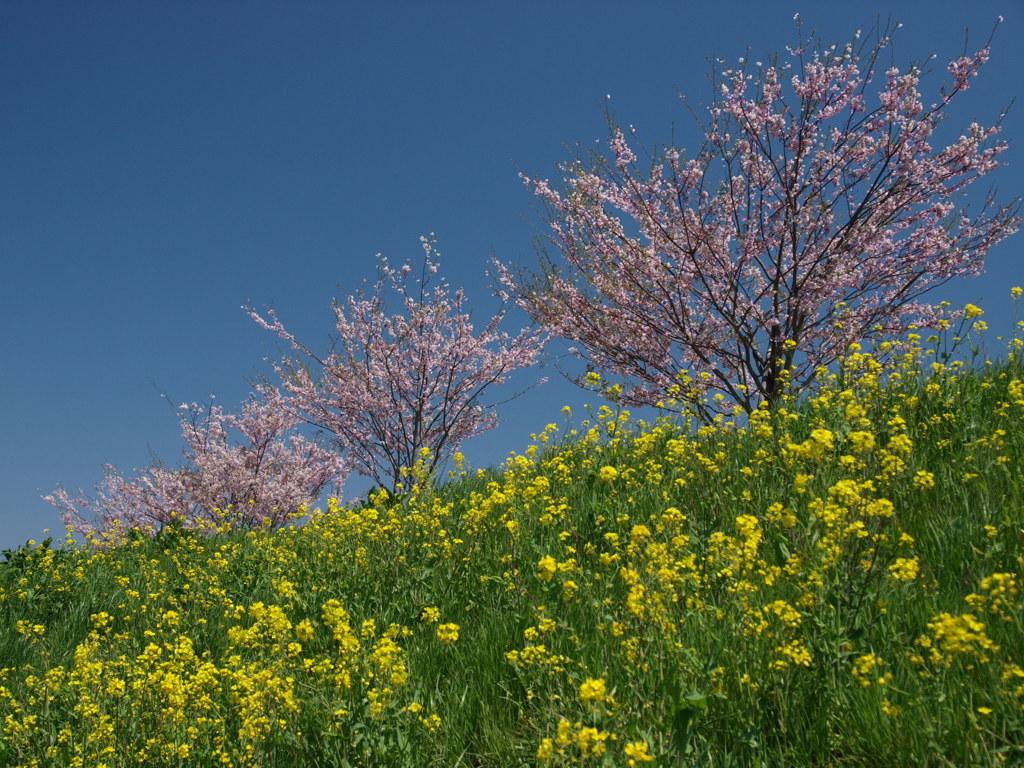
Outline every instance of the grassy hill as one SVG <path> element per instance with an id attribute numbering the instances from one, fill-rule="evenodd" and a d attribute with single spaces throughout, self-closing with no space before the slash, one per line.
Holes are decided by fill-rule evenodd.
<path id="1" fill-rule="evenodd" d="M 457 468 L 443 485 L 411 473 L 407 495 L 313 513 L 306 525 L 275 530 L 189 532 L 176 528 L 97 549 L 27 545 L 0 566 L 0 764 L 12 766 L 678 766 L 963 766 L 1024 764 L 1024 601 L 1023 375 L 1014 344 L 1008 363 L 934 366 L 931 349 L 911 351 L 884 369 L 868 354 L 854 351 L 814 395 L 740 421 L 700 426 L 667 419 L 648 424 L 604 407 L 577 425 L 549 426 L 496 473 Z"/>

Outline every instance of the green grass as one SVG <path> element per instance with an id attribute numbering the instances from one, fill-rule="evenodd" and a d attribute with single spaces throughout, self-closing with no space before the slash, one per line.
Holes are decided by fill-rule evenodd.
<path id="1" fill-rule="evenodd" d="M 1024 621 L 1022 617 L 1024 378 L 1016 362 L 918 369 L 933 358 L 919 349 L 882 370 L 868 354 L 853 353 L 815 395 L 744 422 L 697 427 L 665 419 L 649 425 L 603 407 L 575 428 L 550 426 L 498 472 L 460 471 L 440 486 L 412 474 L 408 495 L 316 514 L 303 527 L 201 534 L 172 529 L 103 549 L 24 547 L 0 567 L 0 764 L 14 766 L 518 766 L 522 765 L 905 766 L 1024 765 Z"/>

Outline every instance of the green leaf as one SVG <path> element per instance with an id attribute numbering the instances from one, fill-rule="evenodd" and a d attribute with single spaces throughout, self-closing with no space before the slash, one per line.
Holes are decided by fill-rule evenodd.
<path id="1" fill-rule="evenodd" d="M 688 702 L 690 707 L 697 710 L 703 710 L 707 708 L 707 696 L 698 692 L 695 689 L 685 696 L 685 700 Z"/>
<path id="2" fill-rule="evenodd" d="M 677 710 L 673 717 L 673 745 L 677 755 L 681 759 L 687 752 L 690 735 L 690 721 L 694 713 L 692 709 L 684 707 Z"/>

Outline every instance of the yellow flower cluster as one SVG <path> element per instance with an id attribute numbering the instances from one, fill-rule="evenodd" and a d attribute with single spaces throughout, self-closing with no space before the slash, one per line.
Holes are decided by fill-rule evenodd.
<path id="1" fill-rule="evenodd" d="M 436 632 L 437 638 L 442 642 L 447 644 L 456 642 L 459 638 L 459 625 L 452 623 L 439 624 Z"/>

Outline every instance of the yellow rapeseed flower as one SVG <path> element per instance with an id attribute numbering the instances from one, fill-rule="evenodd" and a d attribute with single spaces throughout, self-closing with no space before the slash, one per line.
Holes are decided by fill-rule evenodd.
<path id="1" fill-rule="evenodd" d="M 549 760 L 553 754 L 553 744 L 552 740 L 548 738 L 543 738 L 538 748 L 536 755 L 537 759 L 543 761 Z"/>
<path id="2" fill-rule="evenodd" d="M 872 450 L 875 446 L 875 439 L 872 433 L 865 431 L 853 431 L 847 436 L 852 445 L 852 449 L 854 453 L 864 453 Z"/>
<path id="3" fill-rule="evenodd" d="M 627 758 L 627 766 L 634 766 L 639 762 L 650 762 L 654 760 L 654 757 L 648 753 L 648 746 L 645 742 L 640 741 L 627 743 L 624 750 Z"/>
<path id="4" fill-rule="evenodd" d="M 436 732 L 441 724 L 441 718 L 436 714 L 432 714 L 428 716 L 419 718 L 420 723 L 428 730 L 432 733 Z"/>
<path id="5" fill-rule="evenodd" d="M 305 619 L 295 625 L 294 630 L 297 639 L 302 642 L 307 642 L 313 637 L 314 631 L 314 627 L 309 619 Z"/>
<path id="6" fill-rule="evenodd" d="M 452 623 L 446 623 L 438 626 L 436 634 L 439 641 L 446 643 L 452 643 L 458 640 L 459 636 L 459 625 Z"/>
<path id="7" fill-rule="evenodd" d="M 602 678 L 596 679 L 588 678 L 580 685 L 579 692 L 579 698 L 582 703 L 587 704 L 592 701 L 601 702 L 605 699 L 606 686 L 605 682 Z"/>
<path id="8" fill-rule="evenodd" d="M 862 686 L 867 687 L 873 683 L 870 677 L 875 669 L 884 663 L 881 658 L 872 653 L 868 653 L 860 656 L 854 660 L 851 672 L 853 676 Z M 875 679 L 880 684 L 884 684 L 888 678 L 882 676 Z"/>
<path id="9" fill-rule="evenodd" d="M 969 654 L 977 656 L 983 663 L 989 660 L 985 652 L 998 650 L 998 646 L 987 636 L 985 625 L 976 619 L 973 614 L 967 613 L 956 616 L 943 612 L 933 618 L 927 626 L 932 633 L 932 639 L 924 634 L 914 642 L 924 648 L 929 648 L 932 662 L 944 662 L 948 667 L 951 663 L 955 654 Z"/>
<path id="10" fill-rule="evenodd" d="M 892 579 L 899 581 L 912 581 L 917 578 L 919 566 L 919 560 L 915 557 L 913 558 L 898 558 L 887 568 Z"/>
<path id="11" fill-rule="evenodd" d="M 555 743 L 560 746 L 565 746 L 569 744 L 569 736 L 572 727 L 568 720 L 561 718 L 557 725 Z"/>
<path id="12" fill-rule="evenodd" d="M 440 611 L 437 607 L 429 606 L 423 609 L 420 617 L 420 621 L 426 623 L 437 623 L 440 619 Z"/>
<path id="13" fill-rule="evenodd" d="M 552 556 L 544 556 L 538 563 L 538 569 L 537 574 L 540 579 L 546 581 L 550 581 L 557 570 L 557 563 Z"/>
<path id="14" fill-rule="evenodd" d="M 593 727 L 581 727 L 577 733 L 576 738 L 576 743 L 580 751 L 584 755 L 591 754 L 598 756 L 605 752 L 605 740 L 609 737 L 609 733 L 605 731 L 601 731 Z"/>
<path id="15" fill-rule="evenodd" d="M 922 489 L 929 489 L 934 488 L 935 484 L 934 474 L 923 470 L 919 470 L 913 479 L 913 484 L 915 488 Z"/>

